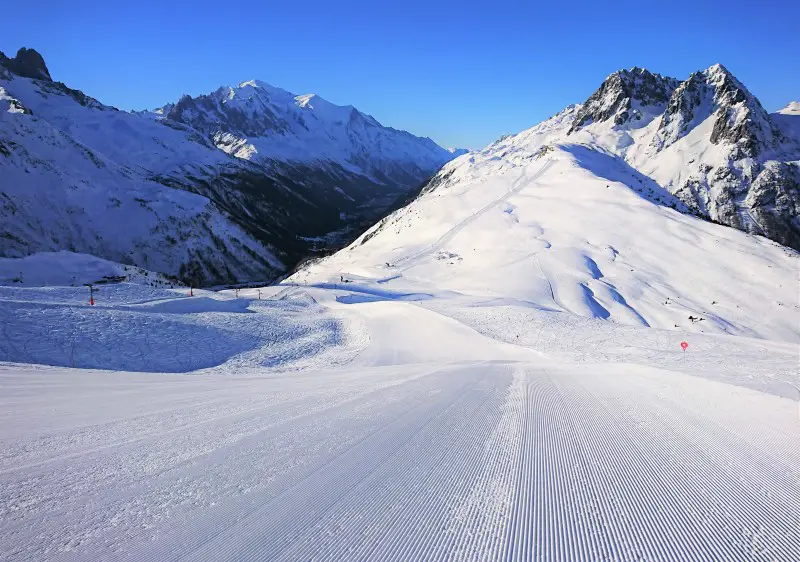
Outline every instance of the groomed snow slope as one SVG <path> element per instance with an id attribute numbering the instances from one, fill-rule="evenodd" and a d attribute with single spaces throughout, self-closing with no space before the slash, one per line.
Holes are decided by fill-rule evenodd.
<path id="1" fill-rule="evenodd" d="M 220 317 L 192 310 L 209 299 L 249 313 L 256 321 L 229 329 L 244 341 L 256 323 L 271 324 L 278 335 L 289 323 L 269 311 L 306 302 L 302 320 L 338 322 L 365 337 L 332 347 L 332 354 L 317 354 L 311 368 L 291 374 L 261 369 L 255 361 L 237 375 L 228 363 L 199 375 L 110 372 L 11 364 L 0 367 L 0 560 L 377 560 L 510 560 L 616 561 L 756 560 L 793 562 L 800 547 L 800 426 L 796 398 L 796 346 L 737 337 L 672 333 L 636 326 L 623 333 L 607 322 L 566 325 L 574 340 L 555 338 L 552 343 L 566 353 L 588 335 L 605 338 L 607 346 L 584 345 L 588 355 L 596 347 L 626 350 L 625 363 L 574 361 L 490 338 L 447 316 L 477 314 L 486 328 L 509 308 L 451 295 L 398 292 L 353 280 L 341 286 L 265 288 L 259 302 L 257 289 L 222 295 L 182 296 L 138 305 L 147 308 L 174 302 L 173 316 L 200 326 L 218 323 Z M 120 284 L 114 303 L 96 311 L 95 323 L 106 326 L 115 311 L 130 310 L 146 288 Z M 153 350 L 153 355 L 202 352 L 202 345 L 176 337 L 170 350 Z M 29 294 L 29 302 L 39 301 L 39 317 L 67 328 L 45 305 L 46 291 Z M 528 308 L 531 314 L 551 318 L 553 332 L 564 314 Z M 168 339 L 173 329 L 147 325 L 153 339 Z M 692 342 L 685 360 L 676 344 L 682 337 Z M 520 325 L 505 321 L 502 329 L 511 336 Z M 88 305 L 71 304 L 88 315 Z"/>

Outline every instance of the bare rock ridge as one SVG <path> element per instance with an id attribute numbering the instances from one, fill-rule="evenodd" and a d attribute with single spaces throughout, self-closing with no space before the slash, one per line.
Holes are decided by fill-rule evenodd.
<path id="1" fill-rule="evenodd" d="M 48 69 L 42 56 L 36 50 L 23 47 L 18 50 L 17 55 L 13 58 L 8 58 L 4 53 L 0 52 L 0 65 L 6 66 L 10 71 L 20 76 L 34 79 L 47 80 L 52 80 Z"/>
<path id="2" fill-rule="evenodd" d="M 671 95 L 679 84 L 678 80 L 651 73 L 647 70 L 634 67 L 629 70 L 621 70 L 614 73 L 607 78 L 596 92 L 589 97 L 578 112 L 569 131 L 571 133 L 593 122 L 613 121 L 617 125 L 643 120 L 642 110 L 645 108 L 663 111 Z"/>

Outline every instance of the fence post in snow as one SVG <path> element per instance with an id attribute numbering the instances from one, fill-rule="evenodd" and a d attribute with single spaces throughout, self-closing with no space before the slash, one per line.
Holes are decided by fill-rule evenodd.
<path id="1" fill-rule="evenodd" d="M 93 296 L 94 288 L 92 284 L 88 283 L 84 285 L 89 288 L 90 293 L 90 297 L 89 304 L 93 306 L 95 304 L 94 301 Z"/>

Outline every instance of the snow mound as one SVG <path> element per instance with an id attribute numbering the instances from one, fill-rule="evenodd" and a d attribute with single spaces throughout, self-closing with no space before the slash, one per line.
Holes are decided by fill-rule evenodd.
<path id="1" fill-rule="evenodd" d="M 800 115 L 800 101 L 792 101 L 783 108 L 776 113 L 787 115 Z"/>

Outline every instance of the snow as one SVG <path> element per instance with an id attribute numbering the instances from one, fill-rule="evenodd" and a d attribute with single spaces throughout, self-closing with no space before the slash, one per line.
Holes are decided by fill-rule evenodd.
<path id="1" fill-rule="evenodd" d="M 264 164 L 276 160 L 283 162 L 335 166 L 366 177 L 380 184 L 397 172 L 423 178 L 436 170 L 445 162 L 459 155 L 461 151 L 452 152 L 438 146 L 430 139 L 417 137 L 406 132 L 383 126 L 371 116 L 360 112 L 350 105 L 342 106 L 334 104 L 315 94 L 296 95 L 259 80 L 251 80 L 234 87 L 223 87 L 203 98 L 203 102 L 182 108 L 180 120 L 200 129 L 211 126 L 206 132 L 213 135 L 215 144 L 222 150 L 236 157 Z M 240 122 L 243 115 L 247 118 L 244 124 Z"/>
<path id="2" fill-rule="evenodd" d="M 792 102 L 784 108 L 775 113 L 771 114 L 773 121 L 779 126 L 782 133 L 792 142 L 800 148 L 800 102 Z M 797 160 L 800 160 L 800 150 L 798 152 Z"/>
<path id="3" fill-rule="evenodd" d="M 401 292 L 391 284 L 356 280 L 320 287 L 290 285 L 188 297 L 169 291 L 182 305 L 169 313 L 199 328 L 226 325 L 225 315 L 251 316 L 254 321 L 229 328 L 234 338 L 219 345 L 243 341 L 256 324 L 272 324 L 275 336 L 293 331 L 292 322 L 272 315 L 304 302 L 303 318 L 336 321 L 361 334 L 298 372 L 250 366 L 237 372 L 229 363 L 191 375 L 115 372 L 9 363 L 0 367 L 0 560 L 485 560 L 791 560 L 800 545 L 800 497 L 797 493 L 800 462 L 798 409 L 789 384 L 752 388 L 753 381 L 773 382 L 772 366 L 793 359 L 789 345 L 728 336 L 715 336 L 722 348 L 739 350 L 737 356 L 717 365 L 710 337 L 638 327 L 603 333 L 609 322 L 573 324 L 574 341 L 548 340 L 566 352 L 590 333 L 605 339 L 605 346 L 579 346 L 588 351 L 624 350 L 626 357 L 569 359 L 531 341 L 518 343 L 512 334 L 525 323 L 508 322 L 517 312 L 541 319 L 567 315 L 506 303 L 493 303 L 442 292 Z M 175 348 L 150 350 L 151 357 L 204 352 L 204 346 L 171 327 L 149 324 L 143 331 Z M 147 288 L 122 283 L 114 300 L 91 321 L 108 329 L 108 315 L 130 309 Z M 45 288 L 27 299 L 51 329 L 70 326 L 48 310 Z M 709 380 L 707 369 L 725 378 L 734 361 L 749 381 Z M 198 313 L 209 302 L 227 303 L 228 312 Z M 153 293 L 144 308 L 159 307 L 166 295 Z M 681 337 L 692 343 L 684 360 L 677 344 Z M 486 335 L 498 328 L 509 342 Z M 467 314 L 484 330 L 468 327 Z M 116 343 L 122 354 L 132 345 Z"/>
<path id="4" fill-rule="evenodd" d="M 0 287 L 0 360 L 95 369 L 159 372 L 186 372 L 215 367 L 228 373 L 249 372 L 266 367 L 287 370 L 334 364 L 350 359 L 359 340 L 364 338 L 357 325 L 350 325 L 320 313 L 320 307 L 311 299 L 251 300 L 197 289 L 175 288 L 163 283 L 143 284 L 126 282 L 100 285 L 95 288 L 94 305 L 89 304 L 89 290 L 85 287 Z"/>
<path id="5" fill-rule="evenodd" d="M 155 282 L 160 285 L 169 284 L 181 284 L 169 280 L 160 274 L 132 266 L 127 266 L 86 254 L 62 251 L 58 252 L 43 252 L 17 259 L 11 258 L 0 258 L 0 285 L 23 286 L 78 286 L 90 283 L 105 283 L 110 278 L 124 277 L 128 281 L 142 282 L 147 281 Z"/>
<path id="6" fill-rule="evenodd" d="M 800 101 L 792 101 L 783 108 L 776 113 L 787 115 L 800 115 Z"/>
<path id="7" fill-rule="evenodd" d="M 26 108 L 16 99 L 9 95 L 5 88 L 0 87 L 0 112 L 25 114 Z"/>
<path id="8" fill-rule="evenodd" d="M 541 156 L 522 156 L 505 146 L 492 148 L 470 160 L 453 161 L 440 173 L 447 180 L 363 235 L 347 249 L 294 275 L 292 281 L 315 284 L 351 275 L 370 283 L 389 278 L 382 286 L 428 292 L 444 290 L 495 299 L 504 298 L 539 309 L 561 311 L 588 318 L 601 318 L 620 324 L 707 333 L 739 335 L 799 343 L 798 253 L 765 239 L 697 219 L 673 209 L 674 198 L 616 158 L 585 145 L 566 144 L 553 146 Z M 688 316 L 704 318 L 693 323 Z"/>
<path id="9" fill-rule="evenodd" d="M 415 188 L 454 155 L 429 140 L 389 128 L 349 106 L 336 106 L 315 95 L 298 96 L 256 80 L 215 91 L 195 106 L 188 96 L 155 112 L 123 112 L 58 83 L 25 78 L 5 72 L 0 77 L 0 254 L 5 257 L 20 257 L 39 252 L 70 250 L 206 283 L 276 279 L 302 257 L 304 247 L 292 243 L 291 231 L 306 228 L 301 234 L 324 235 L 327 227 L 331 244 L 350 235 L 349 226 L 380 215 L 397 198 Z M 175 111 L 209 119 L 211 123 L 181 122 L 169 118 Z M 273 185 L 276 189 L 248 189 L 253 182 Z M 257 217 L 266 213 L 277 222 L 264 225 Z M 319 213 L 322 204 L 340 211 Z M 218 111 L 214 114 L 206 98 L 213 100 Z M 315 221 L 302 220 L 313 214 Z"/>
<path id="10" fill-rule="evenodd" d="M 254 273 L 263 278 L 284 266 L 272 251 L 243 230 L 206 197 L 159 183 L 154 176 L 161 174 L 178 181 L 188 173 L 206 178 L 208 166 L 221 166 L 232 159 L 211 145 L 191 141 L 186 132 L 88 100 L 85 105 L 49 83 L 11 76 L 1 87 L 23 103 L 28 112 L 0 112 L 0 215 L 3 219 L 0 234 L 0 249 L 5 257 L 20 257 L 35 253 L 68 249 L 175 275 L 180 274 L 180 266 L 204 254 L 217 253 L 213 261 L 226 261 L 232 272 L 242 278 Z M 211 232 L 227 247 L 231 256 L 221 257 Z M 261 256 L 257 265 L 251 255 Z"/>
<path id="11" fill-rule="evenodd" d="M 227 160 L 225 155 L 208 147 L 190 140 L 184 132 L 166 127 L 150 119 L 142 119 L 139 115 L 128 113 L 95 101 L 85 106 L 46 83 L 14 76 L 7 84 L 6 88 L 25 103 L 35 117 L 44 121 L 81 144 L 100 154 L 106 159 L 135 170 L 143 169 L 152 174 L 169 174 L 181 166 L 198 174 L 203 165 L 219 165 Z"/>

